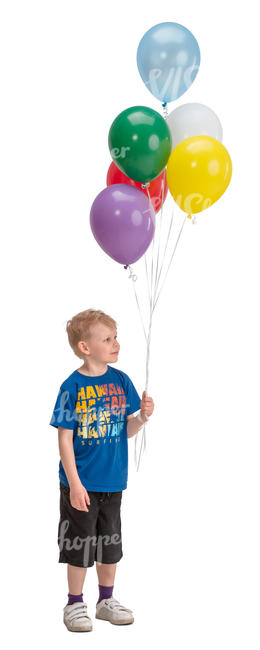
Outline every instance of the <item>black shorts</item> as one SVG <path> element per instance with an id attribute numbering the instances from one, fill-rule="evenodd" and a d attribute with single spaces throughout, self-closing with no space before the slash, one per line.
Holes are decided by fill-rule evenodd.
<path id="1" fill-rule="evenodd" d="M 70 488 L 66 486 L 60 480 L 60 519 L 58 528 L 59 562 L 81 567 L 92 567 L 95 561 L 107 564 L 118 562 L 123 555 L 122 548 L 120 506 L 121 508 L 122 491 L 116 492 L 100 492 L 88 491 L 91 503 L 87 506 L 89 511 L 78 510 L 71 505 L 70 498 Z"/>

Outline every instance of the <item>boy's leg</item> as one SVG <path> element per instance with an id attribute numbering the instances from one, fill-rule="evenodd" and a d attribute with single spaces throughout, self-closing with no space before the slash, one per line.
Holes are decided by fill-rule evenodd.
<path id="1" fill-rule="evenodd" d="M 80 595 L 83 591 L 83 587 L 86 574 L 87 568 L 74 566 L 67 564 L 67 572 L 69 592 L 72 595 Z"/>
<path id="2" fill-rule="evenodd" d="M 96 562 L 96 569 L 98 577 L 99 584 L 105 586 L 110 586 L 114 585 L 115 574 L 117 565 L 117 563 L 111 564 L 106 564 L 98 562 Z"/>
<path id="3" fill-rule="evenodd" d="M 116 599 L 113 599 L 113 587 L 117 563 L 111 564 L 96 562 L 96 568 L 99 580 L 99 585 L 100 595 L 96 605 L 96 618 L 109 621 L 110 623 L 119 625 L 124 624 L 130 624 L 134 622 L 134 618 L 132 610 L 129 609 L 120 604 Z"/>
<path id="4" fill-rule="evenodd" d="M 91 619 L 87 613 L 87 605 L 84 601 L 82 591 L 87 568 L 83 567 L 79 567 L 67 564 L 67 571 L 69 591 L 69 600 L 63 609 L 63 621 L 69 631 L 76 632 L 86 632 L 92 630 L 92 623 Z"/>

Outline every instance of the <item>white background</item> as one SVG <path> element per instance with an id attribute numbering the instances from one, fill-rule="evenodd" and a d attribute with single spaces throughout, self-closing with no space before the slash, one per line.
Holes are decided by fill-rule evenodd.
<path id="1" fill-rule="evenodd" d="M 259 241 L 260 237 L 258 187 L 259 107 L 256 93 L 259 75 L 257 64 L 259 37 L 255 5 L 206 1 L 171 3 L 132 2 L 89 3 L 77 0 L 7 1 L 1 3 L 0 26 L 1 156 L 2 376 L 2 521 L 1 590 L 6 610 L 1 609 L 1 625 L 12 646 L 24 640 L 41 648 L 62 643 L 63 648 L 113 644 L 113 648 L 132 648 L 135 643 L 171 644 L 175 650 L 259 649 L 259 406 Z M 135 54 L 142 35 L 154 24 L 168 20 L 181 23 L 193 32 L 201 49 L 201 68 L 191 88 L 177 101 L 169 105 L 169 111 L 186 102 L 201 102 L 215 110 L 223 125 L 223 141 L 233 160 L 233 176 L 228 190 L 214 206 L 199 215 L 196 226 L 187 220 L 154 315 L 151 346 L 149 393 L 155 401 L 155 411 L 147 429 L 147 450 L 138 473 L 134 465 L 134 439 L 129 441 L 129 482 L 122 501 L 123 557 L 117 568 L 114 596 L 135 613 L 134 625 L 118 627 L 94 618 L 98 592 L 95 567 L 88 570 L 83 594 L 95 627 L 90 635 L 71 635 L 62 623 L 63 608 L 67 601 L 66 565 L 58 564 L 57 531 L 59 508 L 57 431 L 48 425 L 60 383 L 81 364 L 67 343 L 65 322 L 79 311 L 89 308 L 101 309 L 117 320 L 121 352 L 116 366 L 128 373 L 140 394 L 145 386 L 145 343 L 132 286 L 126 271 L 99 249 L 89 226 L 89 211 L 96 196 L 105 186 L 110 157 L 107 142 L 109 128 L 116 115 L 129 106 L 143 104 L 162 112 L 161 104 L 148 92 L 138 73 Z M 143 310 L 148 305 L 142 259 L 135 266 Z M 168 197 L 163 216 L 169 221 L 174 201 Z M 175 207 L 176 233 L 185 213 Z"/>

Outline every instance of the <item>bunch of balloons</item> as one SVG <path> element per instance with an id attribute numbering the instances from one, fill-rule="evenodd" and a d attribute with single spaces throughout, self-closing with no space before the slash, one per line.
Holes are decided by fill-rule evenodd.
<path id="1" fill-rule="evenodd" d="M 232 172 L 232 163 L 228 152 L 222 143 L 222 129 L 219 119 L 212 109 L 200 103 L 189 103 L 180 105 L 168 115 L 168 103 L 181 97 L 189 88 L 196 78 L 200 64 L 200 50 L 196 38 L 186 27 L 174 22 L 164 22 L 153 26 L 144 34 L 137 48 L 137 64 L 140 75 L 148 90 L 162 103 L 163 115 L 151 108 L 141 105 L 126 108 L 114 120 L 108 133 L 108 144 L 112 160 L 107 173 L 107 187 L 100 192 L 93 202 L 90 213 L 90 222 L 93 235 L 100 246 L 110 257 L 131 270 L 131 265 L 144 255 L 155 237 L 157 214 L 162 212 L 168 189 L 175 202 L 185 213 L 185 219 L 208 208 L 218 200 L 228 187 Z M 154 286 L 152 274 L 150 297 L 150 320 L 148 333 L 144 330 L 147 344 L 146 389 L 148 385 L 148 365 L 153 311 L 158 299 L 158 286 L 164 259 L 159 270 L 158 256 Z M 138 279 L 131 271 L 132 280 Z M 145 446 L 145 426 L 143 436 Z"/>
<path id="2" fill-rule="evenodd" d="M 108 143 L 112 159 L 107 175 L 107 187 L 95 198 L 90 213 L 90 222 L 93 234 L 101 248 L 117 262 L 128 265 L 138 260 L 145 252 L 153 239 L 155 227 L 155 217 L 166 198 L 168 187 L 174 200 L 189 217 L 209 207 L 221 197 L 231 180 L 232 164 L 228 151 L 222 144 L 222 127 L 216 114 L 207 106 L 197 103 L 183 104 L 167 115 L 167 103 L 177 99 L 185 93 L 196 78 L 200 64 L 200 50 L 196 39 L 187 28 L 177 23 L 165 22 L 154 26 L 144 34 L 137 48 L 137 63 L 140 76 L 151 93 L 163 103 L 164 117 L 151 108 L 137 105 L 126 109 L 115 118 L 109 130 Z"/>

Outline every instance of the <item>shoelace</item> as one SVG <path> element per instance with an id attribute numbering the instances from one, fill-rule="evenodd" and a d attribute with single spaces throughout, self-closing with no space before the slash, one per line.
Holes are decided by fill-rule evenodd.
<path id="1" fill-rule="evenodd" d="M 70 621 L 76 618 L 89 618 L 89 616 L 87 614 L 87 605 L 83 603 L 78 603 L 77 607 L 73 608 L 73 609 L 71 612 L 67 613 L 67 619 Z"/>
<path id="2" fill-rule="evenodd" d="M 131 613 L 132 613 L 132 610 L 127 608 L 119 603 L 119 601 L 111 597 L 111 599 L 105 600 L 105 604 L 106 604 L 112 609 L 118 609 L 121 611 L 125 611 Z"/>

